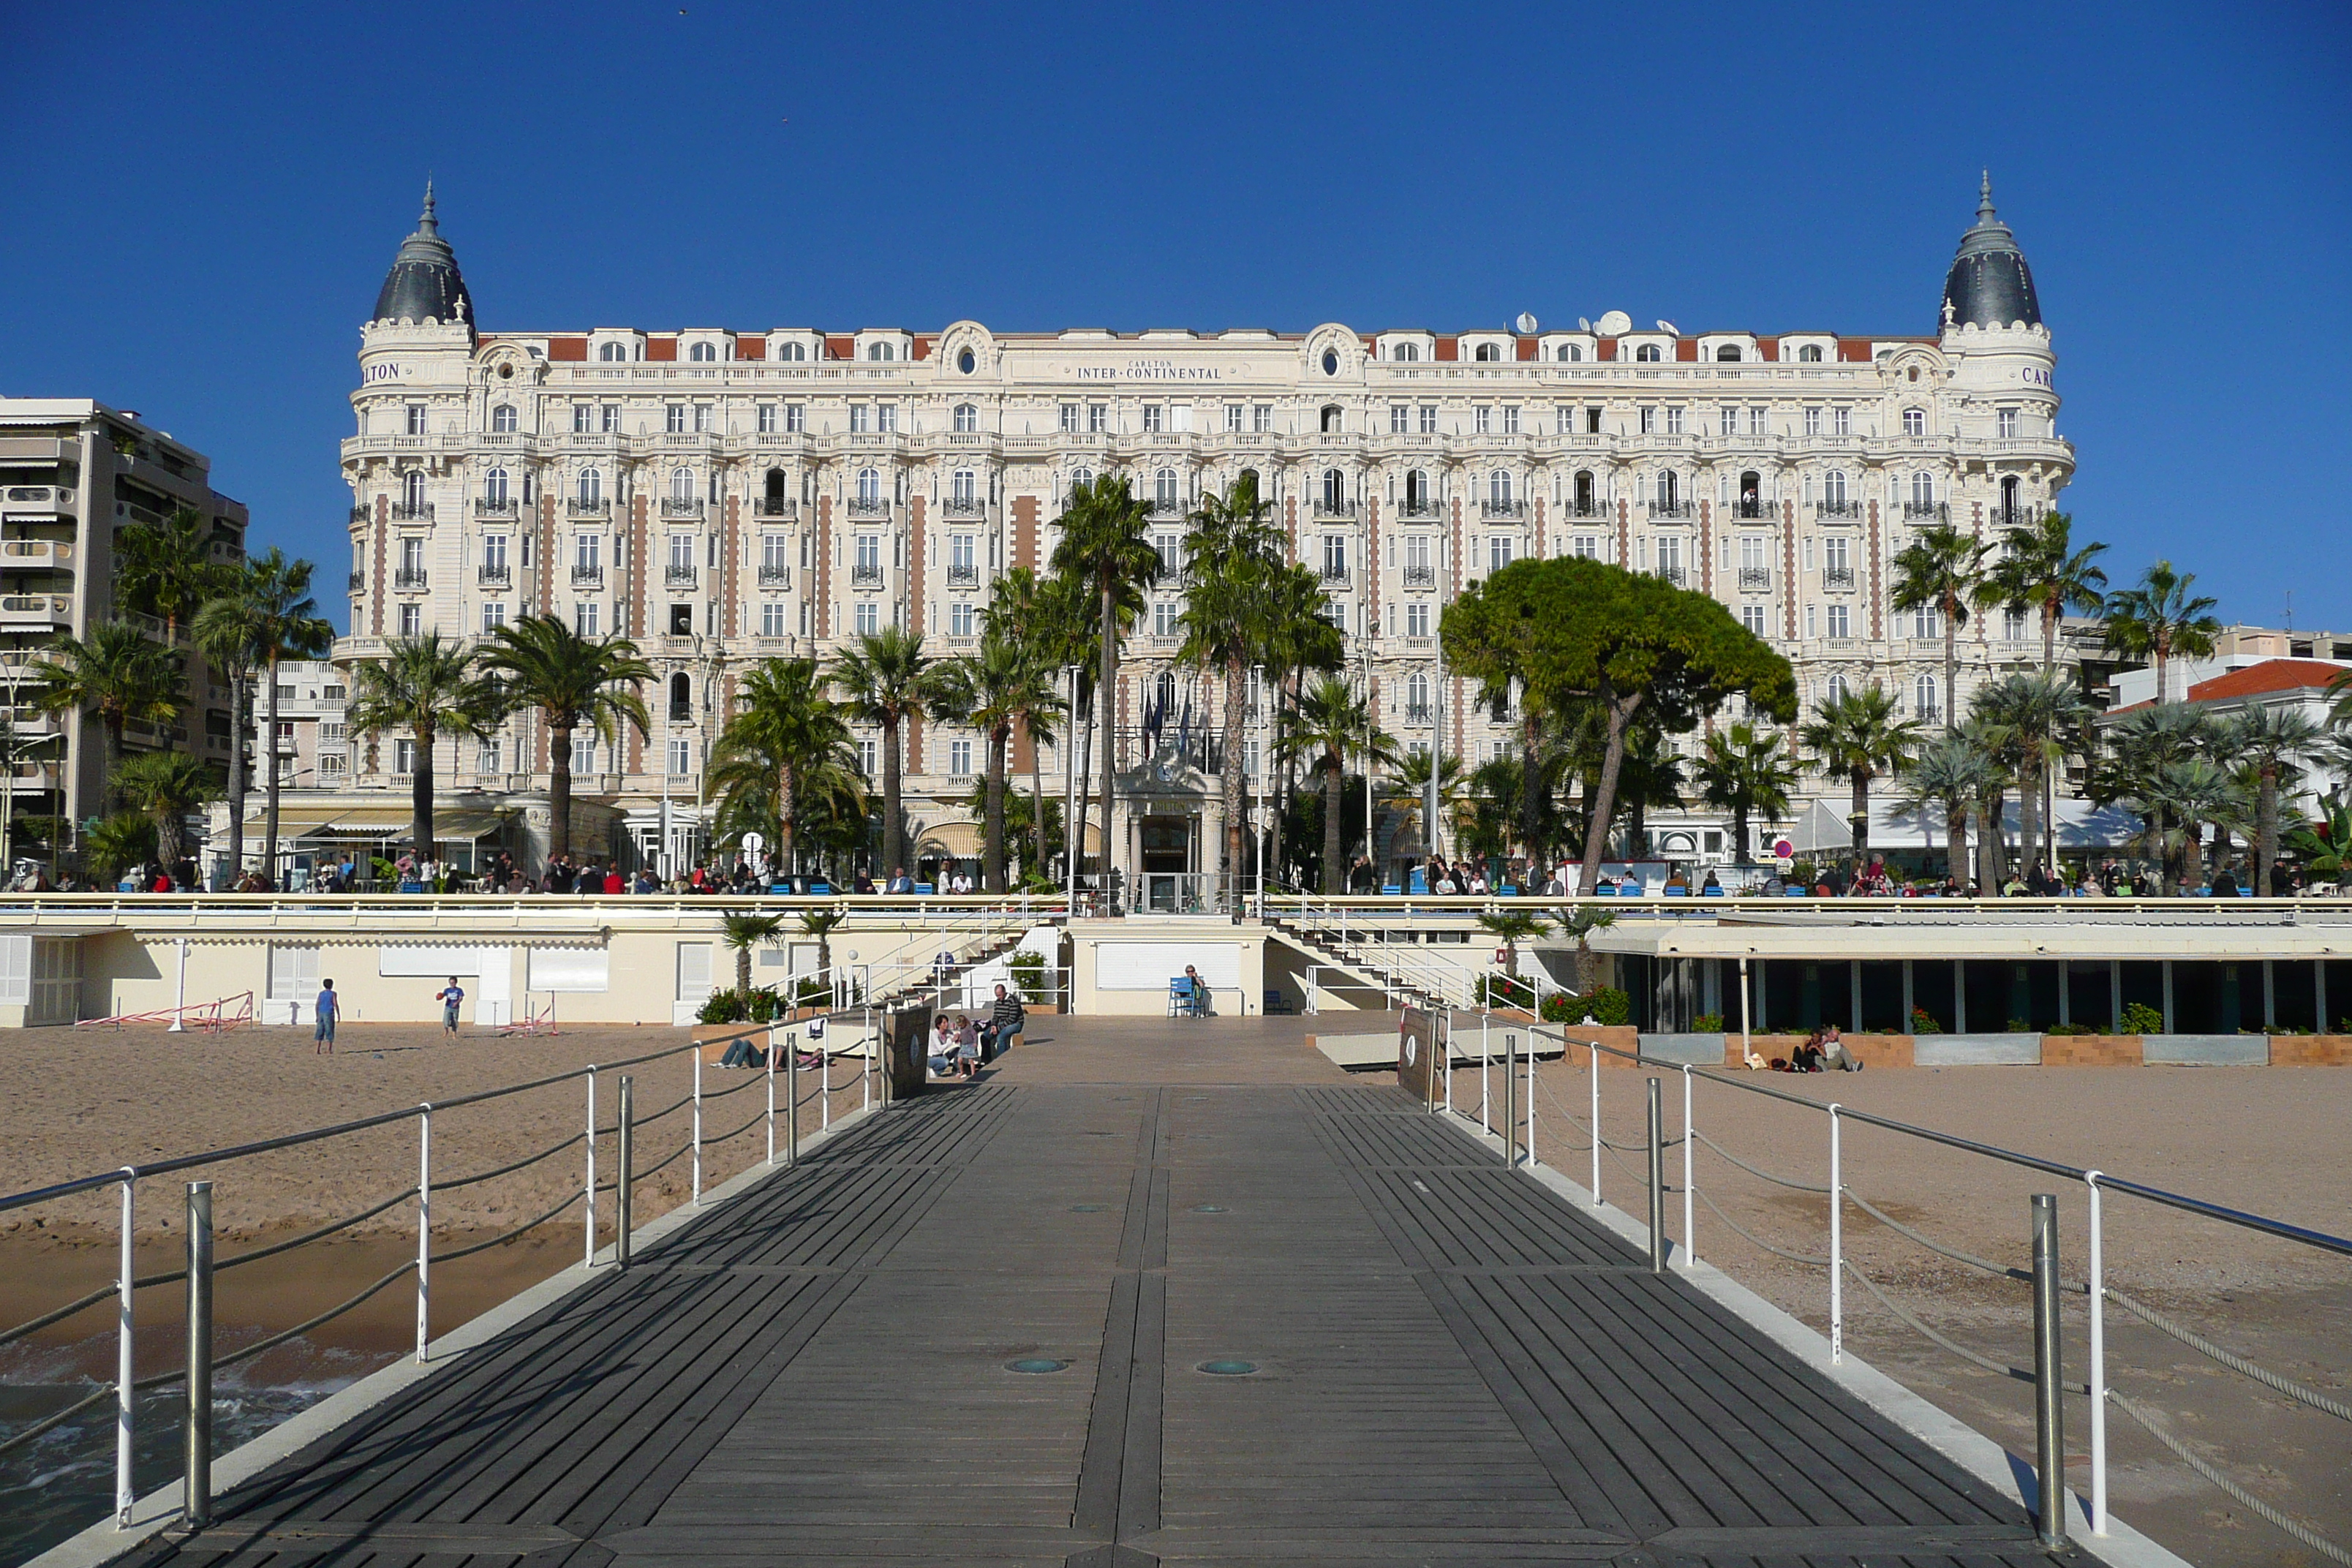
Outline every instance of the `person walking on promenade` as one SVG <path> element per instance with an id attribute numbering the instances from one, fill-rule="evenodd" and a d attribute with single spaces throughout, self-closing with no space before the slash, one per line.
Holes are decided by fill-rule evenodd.
<path id="1" fill-rule="evenodd" d="M 459 1011 L 465 994 L 457 976 L 449 977 L 447 985 L 435 998 L 443 1005 L 443 1026 L 446 1036 L 456 1038 L 458 1033 Z"/>

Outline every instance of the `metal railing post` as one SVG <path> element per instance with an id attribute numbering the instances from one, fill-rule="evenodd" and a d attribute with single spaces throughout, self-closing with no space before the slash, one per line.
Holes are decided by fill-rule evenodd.
<path id="1" fill-rule="evenodd" d="M 766 1102 L 765 1118 L 766 1163 L 772 1166 L 776 1162 L 775 1109 L 775 1089 L 777 1043 L 777 1031 L 771 1027 L 770 1041 L 765 1061 L 765 1088 Z"/>
<path id="2" fill-rule="evenodd" d="M 1516 1165 L 1518 1161 L 1517 1128 L 1518 1115 L 1517 1098 L 1515 1037 L 1506 1032 L 1506 1058 L 1504 1077 L 1503 1135 L 1507 1165 Z"/>
<path id="3" fill-rule="evenodd" d="M 596 1109 L 597 1068 L 591 1063 L 586 1069 L 586 1103 L 584 1180 L 584 1267 L 593 1268 L 595 1260 L 596 1242 L 596 1178 L 597 1149 Z"/>
<path id="4" fill-rule="evenodd" d="M 186 1185 L 186 1410 L 184 1429 L 184 1522 L 189 1529 L 200 1529 L 211 1523 L 213 1320 L 213 1183 L 202 1180 Z"/>
<path id="5" fill-rule="evenodd" d="M 1654 1274 L 1665 1271 L 1667 1258 L 1664 1232 L 1664 1205 L 1662 1089 L 1661 1080 L 1653 1076 L 1646 1080 L 1648 1209 L 1650 1267 Z"/>
<path id="6" fill-rule="evenodd" d="M 1842 1361 L 1843 1341 L 1843 1304 L 1842 1159 L 1840 1106 L 1833 1101 L 1828 1108 L 1830 1121 L 1830 1326 L 1831 1359 L 1833 1364 Z"/>
<path id="7" fill-rule="evenodd" d="M 690 1205 L 700 1206 L 702 1193 L 702 1140 L 703 1123 L 701 1047 L 698 1044 L 692 1049 L 692 1065 L 690 1149 Z"/>
<path id="8" fill-rule="evenodd" d="M 868 1005 L 863 1009 L 864 1055 L 861 1058 L 861 1110 L 871 1110 L 874 1078 L 879 1060 L 879 1039 L 875 1028 L 872 1007 Z"/>
<path id="9" fill-rule="evenodd" d="M 1601 1205 L 1601 1135 L 1600 1131 L 1599 1046 L 1597 1042 L 1588 1042 L 1588 1061 L 1591 1094 L 1590 1124 L 1591 1138 L 1591 1190 L 1595 1207 Z"/>
<path id="10" fill-rule="evenodd" d="M 2107 1499 L 2104 1302 L 2103 1195 L 2099 1184 L 2102 1173 L 2093 1169 L 2084 1175 L 2088 1195 L 2088 1227 L 2087 1293 L 2090 1311 L 2088 1385 L 2091 1456 L 2091 1520 L 2094 1536 L 2108 1534 Z"/>
<path id="11" fill-rule="evenodd" d="M 1531 1030 L 1529 1039 L 1529 1048 L 1526 1056 L 1526 1147 L 1528 1163 L 1531 1165 L 1538 1163 L 1536 1150 L 1536 1038 Z M 1515 1038 L 1514 1035 L 1507 1032 L 1507 1049 Z"/>
<path id="12" fill-rule="evenodd" d="M 116 1515 L 118 1526 L 127 1525 L 135 1501 L 133 1468 L 134 1410 L 133 1337 L 134 1333 L 133 1300 L 133 1223 L 135 1180 L 131 1167 L 123 1168 L 117 1299 L 118 1321 L 116 1426 Z"/>
<path id="13" fill-rule="evenodd" d="M 1454 1057 L 1450 1029 L 1446 1033 L 1444 1042 L 1444 1110 L 1450 1115 L 1454 1110 L 1453 1092 Z"/>
<path id="14" fill-rule="evenodd" d="M 831 1055 L 828 1037 L 821 1037 L 816 1053 L 819 1057 L 820 1086 L 820 1131 L 829 1129 L 830 1097 L 831 1093 L 830 1075 Z"/>
<path id="15" fill-rule="evenodd" d="M 1683 1106 L 1684 1173 L 1682 1250 L 1682 1266 L 1686 1269 L 1696 1263 L 1694 1196 L 1695 1193 L 1695 1166 L 1693 1119 L 1693 1077 L 1690 1065 L 1683 1066 Z"/>
<path id="16" fill-rule="evenodd" d="M 634 1077 L 625 1074 L 620 1079 L 616 1141 L 616 1225 L 615 1264 L 625 1270 L 630 1261 L 633 1207 L 634 1155 Z"/>
<path id="17" fill-rule="evenodd" d="M 428 1102 L 420 1107 L 419 1175 L 417 1193 L 417 1216 L 416 1358 L 419 1363 L 426 1362 L 429 1339 L 429 1285 L 431 1189 L 431 1106 Z"/>
<path id="18" fill-rule="evenodd" d="M 2053 1194 L 2032 1195 L 2034 1358 L 2038 1476 L 2037 1533 L 2044 1548 L 2061 1547 L 2065 1542 L 2061 1320 L 2059 1307 L 2057 1198 Z"/>
<path id="19" fill-rule="evenodd" d="M 1491 1110 L 1491 1047 L 1489 1016 L 1482 1014 L 1481 1047 L 1481 1096 L 1480 1121 L 1483 1132 L 1492 1134 Z"/>
<path id="20" fill-rule="evenodd" d="M 798 1162 L 798 1130 L 800 1097 L 798 1091 L 798 1053 L 796 1033 L 788 1033 L 785 1037 L 786 1049 L 787 1102 L 786 1124 L 787 1139 L 787 1164 L 796 1165 Z"/>

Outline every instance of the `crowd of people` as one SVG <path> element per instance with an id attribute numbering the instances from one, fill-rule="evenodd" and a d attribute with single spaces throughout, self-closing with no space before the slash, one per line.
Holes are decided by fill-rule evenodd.
<path id="1" fill-rule="evenodd" d="M 2095 867 L 2088 861 L 2053 869 L 2046 859 L 2019 865 L 1998 889 L 1990 891 L 1977 880 L 1906 877 L 1891 869 L 1883 856 L 1874 854 L 1857 868 L 1831 861 L 1738 876 L 1727 886 L 1717 868 L 1673 865 L 1654 889 L 1667 895 L 1720 896 L 1744 890 L 1780 897 L 1797 889 L 1816 897 L 2153 897 L 2161 885 L 2153 867 L 2144 861 L 2106 858 Z M 1501 862 L 1491 883 L 1483 861 L 1431 857 L 1424 865 L 1405 868 L 1406 884 L 1384 884 L 1371 861 L 1359 855 L 1348 871 L 1349 893 L 1366 897 L 1388 891 L 1441 896 L 1482 896 L 1500 889 L 1555 899 L 1576 896 L 1582 876 L 1580 862 L 1565 858 L 1549 871 L 1520 858 Z M 2188 893 L 2234 898 L 2251 892 L 2251 876 L 2241 863 L 2227 863 L 2216 868 Z M 1599 876 L 1593 887 L 1597 894 L 1645 894 L 1654 886 L 1630 871 Z M 2283 861 L 2273 871 L 2278 896 L 2295 896 L 2308 885 L 2299 867 Z"/>

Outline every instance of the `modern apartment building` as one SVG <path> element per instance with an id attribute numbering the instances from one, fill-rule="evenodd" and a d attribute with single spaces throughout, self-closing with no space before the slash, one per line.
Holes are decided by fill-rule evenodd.
<path id="1" fill-rule="evenodd" d="M 61 816 L 77 824 L 103 810 L 103 736 L 95 716 L 57 720 L 32 710 L 26 696 L 37 679 L 40 650 L 61 634 L 86 636 L 92 626 L 117 617 L 113 577 L 115 532 L 132 522 L 157 522 L 186 505 L 211 520 L 213 553 L 221 562 L 241 558 L 248 516 L 241 504 L 212 489 L 206 457 L 142 421 L 138 414 L 86 399 L 0 398 L 0 687 L 5 687 L 19 756 L 13 785 L 15 812 L 21 816 Z M 188 656 L 188 689 L 178 718 L 164 725 L 131 724 L 124 739 L 129 751 L 178 749 L 226 765 L 233 745 L 231 693 L 213 681 L 204 660 Z M 156 640 L 167 628 L 147 617 L 132 616 Z"/>
<path id="2" fill-rule="evenodd" d="M 2074 472 L 2074 448 L 2058 434 L 2053 350 L 2026 264 L 1986 186 L 1927 333 L 1685 329 L 1610 310 L 1592 320 L 1462 329 L 999 331 L 970 320 L 938 328 L 484 331 L 429 196 L 364 328 L 343 470 L 352 489 L 350 663 L 422 630 L 475 637 L 522 614 L 556 613 L 587 634 L 631 636 L 661 673 L 653 735 L 574 747 L 583 795 L 610 804 L 647 847 L 667 792 L 690 822 L 706 755 L 744 668 L 769 656 L 823 656 L 859 634 L 900 624 L 944 655 L 971 647 L 993 584 L 1009 567 L 1045 565 L 1070 489 L 1106 470 L 1125 474 L 1150 502 L 1167 573 L 1129 641 L 1113 713 L 1120 742 L 1119 863 L 1136 870 L 1216 870 L 1215 767 L 1260 767 L 1258 737 L 1210 735 L 1221 709 L 1195 675 L 1175 666 L 1184 516 L 1202 494 L 1255 469 L 1298 560 L 1315 567 L 1383 726 L 1411 748 L 1437 745 L 1475 765 L 1513 743 L 1511 714 L 1436 664 L 1438 616 L 1463 586 L 1522 556 L 1595 556 L 1709 593 L 1793 659 L 1808 706 L 1843 688 L 1884 682 L 1915 718 L 1936 719 L 1993 668 L 2039 658 L 2038 627 L 1995 614 L 1965 627 L 1959 693 L 1942 690 L 1943 629 L 1935 616 L 1893 609 L 1894 558 L 1923 527 L 1946 521 L 1985 539 L 2050 507 Z M 967 853 L 973 836 L 963 805 L 985 751 L 980 736 L 950 720 L 911 726 L 906 738 L 909 811 L 940 851 Z M 439 778 L 490 800 L 544 789 L 547 740 L 525 718 L 488 743 L 449 744 Z M 1662 851 L 1696 857 L 1722 848 L 1719 816 L 1653 817 Z M 404 789 L 388 746 L 353 748 L 352 787 Z"/>

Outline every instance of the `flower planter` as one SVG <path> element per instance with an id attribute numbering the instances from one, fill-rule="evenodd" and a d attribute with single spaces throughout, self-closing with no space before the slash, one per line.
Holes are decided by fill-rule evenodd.
<path id="1" fill-rule="evenodd" d="M 2272 1060 L 2268 1037 L 2258 1035 L 2197 1035 L 2168 1034 L 2142 1036 L 2144 1064 L 2151 1066 L 2267 1066 Z"/>
<path id="2" fill-rule="evenodd" d="M 2042 1037 L 2041 1065 L 2047 1067 L 2137 1067 L 2144 1064 L 2143 1037 L 2133 1035 L 2052 1035 Z"/>
<path id="3" fill-rule="evenodd" d="M 1914 1037 L 1913 1064 L 1920 1067 L 2034 1066 L 2041 1065 L 2042 1037 L 2036 1033 L 1925 1034 Z"/>

